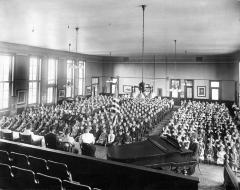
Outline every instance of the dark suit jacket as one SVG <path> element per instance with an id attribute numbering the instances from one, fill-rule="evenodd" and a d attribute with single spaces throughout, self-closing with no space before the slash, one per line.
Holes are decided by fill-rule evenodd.
<path id="1" fill-rule="evenodd" d="M 189 147 L 190 148 L 188 149 L 193 151 L 192 158 L 196 159 L 198 162 L 199 154 L 199 144 L 196 142 L 191 142 Z"/>
<path id="2" fill-rule="evenodd" d="M 51 132 L 49 133 L 44 136 L 45 140 L 46 147 L 49 148 L 56 149 L 58 148 L 59 140 L 56 134 L 55 134 Z"/>

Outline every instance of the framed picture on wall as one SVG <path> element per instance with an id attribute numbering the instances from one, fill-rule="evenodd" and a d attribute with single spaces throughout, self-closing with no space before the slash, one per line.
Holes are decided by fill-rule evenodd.
<path id="1" fill-rule="evenodd" d="M 206 97 L 206 86 L 197 86 L 197 96 L 200 97 Z"/>
<path id="2" fill-rule="evenodd" d="M 26 104 L 26 90 L 17 90 L 17 104 Z"/>
<path id="3" fill-rule="evenodd" d="M 59 98 L 64 98 L 65 96 L 65 90 L 63 89 L 61 90 L 59 90 Z"/>
<path id="4" fill-rule="evenodd" d="M 92 92 L 91 87 L 91 86 L 86 86 L 86 95 L 91 95 L 91 90 Z"/>
<path id="5" fill-rule="evenodd" d="M 123 92 L 126 93 L 131 93 L 132 91 L 132 86 L 130 85 L 123 85 Z"/>

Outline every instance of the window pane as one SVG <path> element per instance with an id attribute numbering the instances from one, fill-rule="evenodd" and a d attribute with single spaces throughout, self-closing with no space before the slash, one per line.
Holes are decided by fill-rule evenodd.
<path id="1" fill-rule="evenodd" d="M 9 92 L 10 78 L 10 74 L 9 76 L 11 66 L 12 56 L 4 55 L 0 55 L 0 109 L 5 109 L 9 107 Z"/>
<path id="2" fill-rule="evenodd" d="M 28 103 L 31 104 L 37 103 L 37 82 L 30 82 L 29 85 L 29 90 L 28 99 Z"/>
<path id="3" fill-rule="evenodd" d="M 0 109 L 8 108 L 9 100 L 9 83 L 0 83 Z"/>
<path id="4" fill-rule="evenodd" d="M 4 55 L 0 55 L 0 81 L 9 81 L 10 63 L 11 65 L 11 56 Z"/>
<path id="5" fill-rule="evenodd" d="M 78 63 L 79 65 L 79 67 L 78 71 L 79 69 L 78 84 L 78 95 L 84 95 L 84 90 L 85 86 L 84 88 L 85 76 L 85 62 L 83 61 L 79 61 Z"/>
<path id="6" fill-rule="evenodd" d="M 186 86 L 193 86 L 193 81 L 189 80 L 186 81 Z"/>
<path id="7" fill-rule="evenodd" d="M 212 89 L 212 100 L 219 100 L 219 89 Z"/>
<path id="8" fill-rule="evenodd" d="M 72 92 L 72 88 L 68 86 L 66 88 L 66 97 L 71 97 Z"/>
<path id="9" fill-rule="evenodd" d="M 192 89 L 193 88 L 187 88 L 187 98 L 193 98 Z"/>
<path id="10" fill-rule="evenodd" d="M 47 103 L 53 103 L 53 87 L 49 87 L 47 93 Z"/>
<path id="11" fill-rule="evenodd" d="M 180 85 L 180 81 L 178 80 L 172 80 L 171 83 L 171 88 L 178 89 L 179 89 Z"/>
<path id="12" fill-rule="evenodd" d="M 38 67 L 37 61 L 38 61 L 36 57 L 32 57 L 31 59 L 30 57 L 29 73 L 29 80 L 37 80 L 37 68 L 38 70 L 37 65 Z"/>
<path id="13" fill-rule="evenodd" d="M 67 82 L 72 82 L 73 78 L 73 61 L 72 60 L 68 60 L 67 63 Z"/>
<path id="14" fill-rule="evenodd" d="M 211 87 L 214 87 L 219 88 L 220 84 L 219 86 L 219 82 L 215 81 L 212 81 L 211 83 Z"/>
<path id="15" fill-rule="evenodd" d="M 116 85 L 114 84 L 112 84 L 111 88 L 112 86 L 112 94 L 115 94 L 116 89 Z"/>
<path id="16" fill-rule="evenodd" d="M 172 97 L 174 98 L 178 98 L 178 89 L 174 88 L 172 91 Z"/>
<path id="17" fill-rule="evenodd" d="M 56 80 L 57 66 L 57 60 L 53 59 L 49 59 L 48 62 L 48 84 L 56 84 Z"/>
<path id="18" fill-rule="evenodd" d="M 78 95 L 83 95 L 83 79 L 79 79 L 78 93 Z"/>

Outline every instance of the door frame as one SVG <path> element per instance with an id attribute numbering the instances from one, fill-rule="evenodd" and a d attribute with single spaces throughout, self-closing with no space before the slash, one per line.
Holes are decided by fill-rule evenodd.
<path id="1" fill-rule="evenodd" d="M 185 79 L 184 82 L 185 83 L 184 90 L 184 97 L 187 99 L 194 99 L 194 80 L 192 79 Z M 187 88 L 191 88 L 192 90 L 192 98 L 187 98 Z M 186 83 L 187 85 L 187 81 L 191 81 L 192 82 L 192 86 L 187 86 Z"/>

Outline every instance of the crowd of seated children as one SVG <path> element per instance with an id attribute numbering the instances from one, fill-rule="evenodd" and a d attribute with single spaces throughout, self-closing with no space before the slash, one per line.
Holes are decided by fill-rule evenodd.
<path id="1" fill-rule="evenodd" d="M 225 104 L 202 102 L 192 101 L 182 101 L 179 109 L 173 113 L 173 116 L 169 123 L 164 127 L 163 131 L 163 135 L 169 135 L 177 139 L 181 147 L 188 149 L 189 147 L 189 138 L 192 133 L 194 133 L 198 136 L 199 150 L 199 160 L 209 163 L 213 163 L 221 165 L 228 162 L 231 167 L 236 170 L 239 164 L 240 139 L 239 132 L 236 125 L 233 120 L 229 113 L 229 111 Z"/>
<path id="2" fill-rule="evenodd" d="M 236 105 L 235 101 L 232 106 L 232 114 L 235 122 L 238 128 L 239 131 L 240 129 L 240 107 Z"/>
<path id="3" fill-rule="evenodd" d="M 158 98 L 140 100 L 131 98 L 124 96 L 119 98 L 119 112 L 115 113 L 112 113 L 113 97 L 100 95 L 101 96 L 92 97 L 84 99 L 77 99 L 72 102 L 63 101 L 63 104 L 52 105 L 50 106 L 44 105 L 26 108 L 22 113 L 14 116 L 2 117 L 0 121 L 0 126 L 1 130 L 9 130 L 21 133 L 27 128 L 30 127 L 34 135 L 44 136 L 52 132 L 56 134 L 60 139 L 65 140 L 74 144 L 72 137 L 77 141 L 79 136 L 83 133 L 85 128 L 89 127 L 91 133 L 95 136 L 96 143 L 104 145 L 115 145 L 128 144 L 134 142 L 143 140 L 157 123 L 158 124 L 166 111 L 170 109 L 171 104 L 170 100 Z"/>

